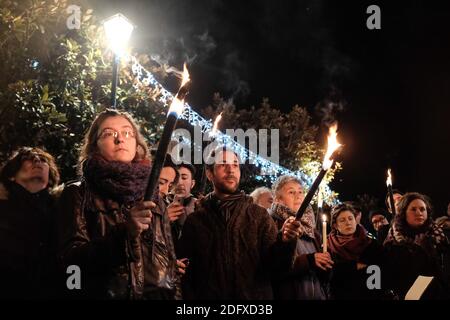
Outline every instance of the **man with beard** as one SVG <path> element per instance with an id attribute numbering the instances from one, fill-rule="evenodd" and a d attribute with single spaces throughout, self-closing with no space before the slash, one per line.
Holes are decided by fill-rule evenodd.
<path id="1" fill-rule="evenodd" d="M 222 147 L 214 150 L 209 157 L 206 167 L 206 176 L 213 183 L 214 191 L 200 201 L 198 209 L 188 216 L 184 226 L 177 257 L 189 259 L 190 263 L 183 279 L 183 295 L 185 299 L 272 299 L 271 274 L 277 271 L 289 269 L 292 265 L 296 240 L 299 235 L 300 224 L 292 218 L 285 222 L 280 232 L 277 231 L 277 226 L 263 208 L 253 203 L 252 198 L 238 191 L 241 171 L 237 154 L 233 151 Z"/>

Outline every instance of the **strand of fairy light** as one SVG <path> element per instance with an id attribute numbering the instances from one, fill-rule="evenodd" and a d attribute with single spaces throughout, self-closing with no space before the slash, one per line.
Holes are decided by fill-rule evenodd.
<path id="1" fill-rule="evenodd" d="M 239 154 L 244 163 L 248 158 L 254 165 L 260 168 L 262 172 L 266 173 L 265 176 L 269 176 L 272 183 L 281 175 L 288 175 L 295 176 L 310 188 L 314 178 L 308 176 L 300 170 L 296 172 L 291 171 L 256 154 L 235 141 L 232 137 L 217 130 L 216 135 L 216 141 L 219 141 Z M 159 96 L 158 101 L 167 107 L 174 97 L 174 95 L 163 87 L 156 79 L 153 74 L 144 68 L 133 55 L 128 58 L 131 62 L 132 72 L 140 84 L 147 86 L 151 86 L 159 91 Z M 193 126 L 200 126 L 203 134 L 211 131 L 213 126 L 212 120 L 207 120 L 191 108 L 189 104 L 185 102 L 183 110 L 179 117 L 187 121 Z M 324 185 L 323 190 L 325 195 L 330 196 L 332 192 L 328 185 Z M 190 144 L 193 142 L 183 137 L 182 142 Z M 255 177 L 259 180 L 264 180 L 262 175 Z M 138 84 L 134 84 L 135 89 L 139 90 Z"/>

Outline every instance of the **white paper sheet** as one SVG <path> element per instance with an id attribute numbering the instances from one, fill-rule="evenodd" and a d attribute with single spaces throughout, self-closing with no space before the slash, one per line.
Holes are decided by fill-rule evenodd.
<path id="1" fill-rule="evenodd" d="M 433 279 L 435 277 L 419 276 L 418 277 L 414 283 L 407 293 L 405 297 L 405 300 L 420 300 L 420 299 L 422 295 Z"/>

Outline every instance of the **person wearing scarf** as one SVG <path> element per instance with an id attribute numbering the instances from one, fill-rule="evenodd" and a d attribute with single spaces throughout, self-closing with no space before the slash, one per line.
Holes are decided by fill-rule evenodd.
<path id="1" fill-rule="evenodd" d="M 382 271 L 383 256 L 382 246 L 372 239 L 368 237 L 368 233 L 362 225 L 356 223 L 356 215 L 354 207 L 344 203 L 333 207 L 331 214 L 331 222 L 332 230 L 328 237 L 328 244 L 330 252 L 335 263 L 333 269 L 330 280 L 331 292 L 333 299 L 340 300 L 358 300 L 379 299 L 383 298 L 384 290 L 368 289 L 367 282 L 369 275 L 366 268 L 371 265 L 378 265 Z"/>
<path id="2" fill-rule="evenodd" d="M 64 269 L 71 265 L 77 265 L 81 271 L 81 288 L 68 290 L 69 297 L 93 299 L 174 299 L 176 275 L 176 259 L 170 231 L 170 225 L 162 201 L 157 197 L 152 201 L 142 202 L 145 192 L 151 167 L 147 146 L 134 121 L 128 113 L 111 110 L 106 110 L 98 115 L 87 132 L 80 157 L 81 181 L 69 184 L 65 189 L 58 204 L 59 251 Z"/>
<path id="3" fill-rule="evenodd" d="M 288 272 L 275 275 L 273 280 L 273 284 L 275 299 L 292 300 L 326 300 L 328 295 L 328 272 L 332 267 L 333 263 L 329 253 L 321 253 L 321 237 L 315 228 L 315 221 L 313 209 L 309 206 L 300 221 L 300 235 L 297 241 L 295 258 L 293 268 Z M 270 215 L 280 228 L 287 219 L 295 216 L 304 198 L 303 189 L 301 183 L 296 177 L 290 176 L 282 176 L 273 184 L 273 192 L 275 196 L 275 201 L 269 211 Z"/>
<path id="4" fill-rule="evenodd" d="M 419 275 L 435 277 L 423 295 L 421 299 L 449 299 L 449 278 L 450 270 L 449 257 L 450 251 L 449 240 L 441 229 L 432 219 L 431 205 L 427 197 L 418 193 L 406 193 L 398 204 L 398 211 L 384 244 L 387 254 L 387 267 L 389 284 L 402 300 Z"/>
<path id="5" fill-rule="evenodd" d="M 62 188 L 58 186 L 59 174 L 54 157 L 40 148 L 20 147 L 6 162 L 0 171 L 0 299 L 48 299 L 57 297 L 57 284 L 56 273 L 57 269 L 55 240 L 55 219 L 54 202 Z"/>
<path id="6" fill-rule="evenodd" d="M 187 217 L 179 243 L 177 251 L 179 257 L 189 259 L 189 265 L 183 278 L 183 298 L 188 299 L 211 299 L 222 300 L 227 299 L 250 300 L 272 299 L 271 275 L 274 270 L 287 269 L 292 265 L 295 241 L 299 233 L 299 223 L 288 219 L 279 233 L 274 221 L 270 218 L 265 209 L 253 203 L 252 198 L 238 191 L 240 176 L 240 170 L 238 157 L 234 151 L 219 147 L 211 152 L 206 169 L 207 178 L 213 183 L 214 191 L 206 196 L 201 200 L 197 209 Z"/>

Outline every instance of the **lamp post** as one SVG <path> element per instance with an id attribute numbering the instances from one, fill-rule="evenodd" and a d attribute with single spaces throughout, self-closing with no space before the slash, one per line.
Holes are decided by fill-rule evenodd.
<path id="1" fill-rule="evenodd" d="M 113 53 L 113 66 L 112 75 L 113 75 L 111 91 L 111 107 L 116 109 L 116 93 L 118 82 L 120 59 L 124 54 L 129 39 L 134 28 L 133 24 L 123 15 L 119 13 L 105 20 L 103 24 L 108 42 L 109 46 Z"/>

